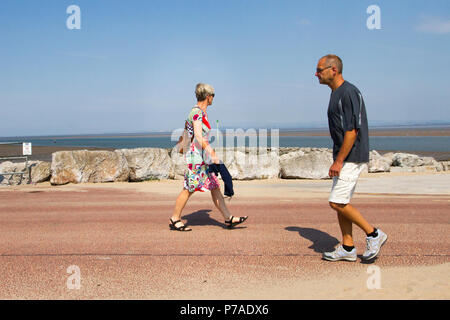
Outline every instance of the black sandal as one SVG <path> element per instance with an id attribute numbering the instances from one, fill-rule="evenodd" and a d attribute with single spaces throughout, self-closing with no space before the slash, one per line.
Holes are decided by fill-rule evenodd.
<path id="1" fill-rule="evenodd" d="M 176 227 L 175 225 L 179 222 L 181 222 L 181 220 L 179 220 L 175 221 L 175 222 L 170 219 L 170 223 L 169 226 L 171 230 L 181 231 L 185 232 L 183 231 L 189 231 L 193 230 L 191 229 L 186 230 L 187 226 L 185 225 L 184 225 L 180 227 Z"/>
<path id="2" fill-rule="evenodd" d="M 242 223 L 247 220 L 248 216 L 242 217 L 240 217 L 238 222 L 233 222 L 233 218 L 235 217 L 231 216 L 230 219 L 230 220 L 224 222 L 227 224 L 228 224 L 228 228 L 232 228 L 237 225 L 241 223 Z"/>

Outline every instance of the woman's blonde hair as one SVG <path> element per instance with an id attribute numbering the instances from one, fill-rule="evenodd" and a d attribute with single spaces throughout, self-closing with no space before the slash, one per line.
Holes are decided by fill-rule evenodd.
<path id="1" fill-rule="evenodd" d="M 208 95 L 214 95 L 214 89 L 211 85 L 202 83 L 198 83 L 196 86 L 195 93 L 197 100 L 198 101 L 202 101 L 206 99 Z"/>

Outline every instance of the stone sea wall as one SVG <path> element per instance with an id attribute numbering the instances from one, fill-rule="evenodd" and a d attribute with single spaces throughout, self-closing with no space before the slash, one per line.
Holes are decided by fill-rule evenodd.
<path id="1" fill-rule="evenodd" d="M 27 173 L 22 178 L 18 175 L 0 175 L 0 185 L 11 185 L 37 183 L 48 181 L 53 185 L 61 185 L 69 183 L 98 183 L 120 181 L 136 182 L 149 180 L 182 179 L 186 165 L 183 156 L 169 149 L 151 148 L 138 148 L 134 149 L 119 149 L 112 151 L 90 151 L 86 150 L 66 151 L 60 151 L 52 154 L 52 162 L 29 161 Z M 325 148 L 281 148 L 277 149 L 233 148 L 218 152 L 219 158 L 223 159 L 233 179 L 238 180 L 270 179 L 274 178 L 289 179 L 328 179 L 328 170 L 332 163 L 332 150 Z M 449 170 L 450 161 L 439 162 L 430 157 L 421 157 L 415 154 L 397 153 L 389 153 L 381 155 L 373 149 L 370 153 L 369 173 L 384 172 L 437 172 Z M 25 163 L 15 163 L 8 161 L 0 162 L 0 173 L 24 171 Z"/>

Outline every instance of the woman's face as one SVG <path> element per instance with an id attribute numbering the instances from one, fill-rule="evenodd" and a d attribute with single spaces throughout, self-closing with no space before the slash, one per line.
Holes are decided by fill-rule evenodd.
<path id="1" fill-rule="evenodd" d="M 212 95 L 208 95 L 207 97 L 208 107 L 210 104 L 211 106 L 215 95 L 213 93 Z"/>

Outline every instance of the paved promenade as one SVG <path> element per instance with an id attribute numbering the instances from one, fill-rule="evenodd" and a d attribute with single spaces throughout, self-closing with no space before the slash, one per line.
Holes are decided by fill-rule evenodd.
<path id="1" fill-rule="evenodd" d="M 362 263 L 360 258 L 355 262 L 328 262 L 321 259 L 322 252 L 330 250 L 340 241 L 340 233 L 335 212 L 330 209 L 327 202 L 331 181 L 285 180 L 234 181 L 236 195 L 228 204 L 233 215 L 249 215 L 248 221 L 234 230 L 226 229 L 219 211 L 214 208 L 209 193 L 194 194 L 183 212 L 183 219 L 194 231 L 184 233 L 169 230 L 168 223 L 176 197 L 182 186 L 182 181 L 159 181 L 135 183 L 86 184 L 58 186 L 44 184 L 0 188 L 0 299 L 450 299 L 450 173 L 426 174 L 392 174 L 367 174 L 360 179 L 353 202 L 371 223 L 385 231 L 389 237 L 378 258 L 370 264 Z M 355 226 L 354 235 L 359 257 L 365 249 L 365 234 Z"/>

